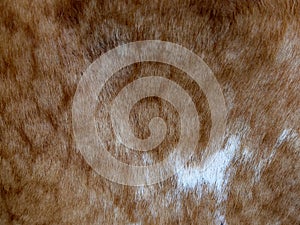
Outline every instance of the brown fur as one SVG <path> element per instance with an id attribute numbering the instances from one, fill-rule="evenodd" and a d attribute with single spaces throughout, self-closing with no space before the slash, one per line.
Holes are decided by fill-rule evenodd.
<path id="1" fill-rule="evenodd" d="M 0 158 L 0 224 L 132 224 L 140 222 L 144 224 L 215 224 L 218 210 L 225 216 L 226 224 L 300 224 L 300 198 L 299 123 L 300 119 L 300 32 L 300 1 L 285 0 L 257 1 L 220 0 L 180 1 L 116 1 L 72 0 L 60 1 L 56 0 L 36 1 L 1 0 L 0 5 Z M 162 183 L 141 188 L 120 185 L 106 180 L 91 169 L 76 149 L 72 131 L 71 116 L 72 101 L 79 79 L 90 63 L 106 51 L 124 43 L 148 39 L 158 39 L 180 44 L 202 57 L 213 71 L 222 88 L 229 111 L 224 146 L 231 135 L 240 135 L 240 144 L 228 169 L 229 180 L 224 193 L 228 198 L 220 202 L 212 190 L 204 186 L 200 198 L 194 189 L 183 189 L 177 185 L 177 175 Z M 100 95 L 109 102 L 109 92 L 116 92 L 129 81 L 147 72 L 168 77 L 175 75 L 183 78 L 179 81 L 194 97 L 199 113 L 203 119 L 203 131 L 199 144 L 199 153 L 188 165 L 196 164 L 207 141 L 206 131 L 210 126 L 208 107 L 202 92 L 178 70 L 158 63 L 140 63 L 119 71 Z M 141 102 L 133 111 L 133 116 L 144 110 L 151 110 L 142 118 L 147 120 L 158 113 L 170 121 L 170 134 L 162 146 L 151 153 L 150 158 L 160 161 L 171 149 L 168 145 L 176 144 L 176 113 L 169 104 L 157 99 Z M 127 155 L 120 149 L 112 148 L 111 152 L 121 160 L 133 163 L 140 163 L 141 155 Z M 136 135 L 147 136 L 148 131 L 132 120 Z M 290 129 L 295 134 L 279 142 L 278 138 L 284 129 Z M 264 158 L 270 161 L 263 164 L 259 180 L 255 180 L 255 172 Z M 98 121 L 107 121 L 105 108 L 101 108 Z M 243 155 L 246 148 L 253 155 L 248 161 Z"/>

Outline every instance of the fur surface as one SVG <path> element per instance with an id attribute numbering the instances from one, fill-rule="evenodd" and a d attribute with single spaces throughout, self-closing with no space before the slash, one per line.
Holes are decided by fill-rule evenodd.
<path id="1" fill-rule="evenodd" d="M 43 1 L 33 0 L 1 0 L 0 5 L 0 116 L 0 224 L 251 224 L 300 224 L 300 134 L 300 2 L 291 0 L 249 1 L 228 0 L 172 1 L 141 1 L 47 0 Z M 118 91 L 130 81 L 146 74 L 155 74 L 176 79 L 194 99 L 202 119 L 202 129 L 198 152 L 184 170 L 166 181 L 152 186 L 138 187 L 125 186 L 113 183 L 100 176 L 89 166 L 75 147 L 71 121 L 72 100 L 82 73 L 98 56 L 119 45 L 133 41 L 155 39 L 177 43 L 191 50 L 202 58 L 213 71 L 222 88 L 228 109 L 227 128 L 223 146 L 212 158 L 210 169 L 202 173 L 198 173 L 197 166 L 209 135 L 205 132 L 210 128 L 209 110 L 205 97 L 199 88 L 180 71 L 169 66 L 157 63 L 139 63 L 118 72 L 99 95 L 104 99 L 103 107 L 99 106 L 97 121 L 104 123 L 108 122 L 106 104 L 111 101 Z M 147 121 L 155 115 L 161 115 L 167 122 L 170 134 L 162 145 L 149 154 L 139 154 L 131 153 L 110 143 L 110 153 L 125 162 L 145 165 L 162 159 L 171 151 L 178 137 L 177 125 L 178 116 L 170 104 L 159 99 L 153 98 L 139 103 L 132 111 L 132 123 L 135 133 L 142 138 L 148 136 Z M 99 130 L 113 139 L 113 134 L 107 124 L 108 130 Z M 134 115 L 138 115 L 141 122 L 134 120 Z"/>

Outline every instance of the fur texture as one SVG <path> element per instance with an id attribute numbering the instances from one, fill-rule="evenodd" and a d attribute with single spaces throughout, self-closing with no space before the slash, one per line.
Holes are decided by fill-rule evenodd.
<path id="1" fill-rule="evenodd" d="M 300 152 L 300 95 L 300 13 L 300 4 L 297 0 L 243 1 L 234 0 L 166 1 L 148 1 L 44 0 L 1 0 L 0 5 L 0 191 L 0 224 L 251 224 L 300 224 Z M 123 43 L 149 39 L 157 39 L 177 43 L 191 50 L 202 58 L 213 71 L 223 90 L 228 110 L 227 129 L 223 147 L 211 162 L 212 167 L 204 173 L 198 173 L 197 166 L 207 141 L 210 124 L 208 105 L 201 90 L 179 70 L 157 63 L 142 63 L 127 67 L 117 73 L 100 95 L 105 104 L 100 105 L 97 119 L 101 124 L 108 121 L 106 104 L 111 101 L 118 91 L 131 80 L 146 74 L 156 74 L 170 78 L 175 78 L 193 96 L 202 119 L 202 129 L 198 152 L 182 172 L 162 183 L 151 186 L 139 187 L 125 186 L 110 182 L 93 171 L 76 149 L 72 131 L 71 116 L 72 100 L 83 71 L 100 55 Z M 160 147 L 147 154 L 130 153 L 109 143 L 111 153 L 121 161 L 145 165 L 165 157 L 172 149 L 178 137 L 178 116 L 170 104 L 159 99 L 154 98 L 138 103 L 132 112 L 132 123 L 135 134 L 142 138 L 148 136 L 147 121 L 154 116 L 161 115 L 167 122 L 170 134 Z M 113 134 L 107 124 L 107 130 L 100 130 L 113 139 Z M 134 119 L 137 114 L 140 121 Z"/>

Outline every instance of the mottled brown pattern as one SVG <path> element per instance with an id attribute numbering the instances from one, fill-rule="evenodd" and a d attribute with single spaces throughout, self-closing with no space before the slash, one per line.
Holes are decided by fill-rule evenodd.
<path id="1" fill-rule="evenodd" d="M 106 1 L 86 0 L 82 1 L 34 0 L 0 0 L 0 192 L 0 224 L 195 224 L 233 224 L 300 224 L 300 162 L 299 157 L 300 85 L 300 2 L 291 0 L 249 1 L 228 0 L 172 1 Z M 178 183 L 177 175 L 162 183 L 142 188 L 132 187 L 112 183 L 94 172 L 76 149 L 72 131 L 71 116 L 72 101 L 79 79 L 90 63 L 106 51 L 125 42 L 156 39 L 177 43 L 191 50 L 205 60 L 214 73 L 222 88 L 229 111 L 226 135 L 224 145 L 231 135 L 239 135 L 241 144 L 236 150 L 235 156 L 227 170 L 230 175 L 223 195 L 228 197 L 219 202 L 220 196 L 204 184 L 201 195 L 194 189 L 183 189 Z M 162 74 L 170 72 L 170 68 L 143 63 L 139 71 L 154 71 L 153 67 L 161 69 Z M 205 112 L 207 107 L 200 97 L 195 97 L 200 102 L 204 124 L 209 127 L 209 117 Z M 278 141 L 284 129 L 291 129 L 294 133 L 284 140 Z M 244 156 L 245 148 L 253 155 L 248 159 Z M 198 154 L 188 165 L 197 164 Z M 259 179 L 254 173 L 261 166 Z M 180 72 L 173 70 L 172 75 L 177 76 Z M 113 84 L 107 90 L 116 91 Z M 205 143 L 207 133 L 200 142 Z M 160 159 L 160 153 L 152 158 Z M 220 212 L 225 218 L 217 218 Z M 271 159 L 266 163 L 262 163 L 264 159 Z M 146 132 L 142 126 L 139 132 Z M 184 89 L 193 90 L 189 85 Z M 170 127 L 176 132 L 176 126 Z"/>
<path id="2" fill-rule="evenodd" d="M 163 142 L 156 148 L 147 153 L 138 151 L 131 151 L 126 154 L 124 146 L 120 146 L 116 147 L 114 141 L 115 139 L 109 116 L 109 105 L 115 98 L 119 91 L 131 82 L 142 77 L 151 76 L 158 76 L 167 78 L 177 83 L 186 90 L 193 99 L 201 119 L 201 125 L 198 146 L 198 157 L 200 161 L 201 153 L 207 144 L 211 122 L 208 105 L 207 101 L 202 91 L 192 79 L 188 77 L 185 73 L 176 68 L 171 66 L 153 62 L 142 62 L 144 63 L 134 64 L 121 70 L 106 82 L 104 89 L 99 95 L 100 103 L 98 106 L 99 111 L 96 111 L 96 118 L 98 117 L 99 134 L 108 142 L 107 149 L 117 158 L 121 161 L 137 165 L 146 165 L 153 164 L 143 160 L 143 156 L 147 158 L 150 157 L 148 161 L 160 161 L 167 157 L 174 148 L 178 142 L 180 126 L 179 115 L 171 104 L 159 98 L 150 99 L 146 99 L 139 102 L 134 106 L 130 115 L 131 122 L 134 134 L 140 138 L 147 138 L 150 134 L 148 126 L 150 119 L 156 116 L 160 116 L 167 123 L 168 131 L 167 135 Z"/>

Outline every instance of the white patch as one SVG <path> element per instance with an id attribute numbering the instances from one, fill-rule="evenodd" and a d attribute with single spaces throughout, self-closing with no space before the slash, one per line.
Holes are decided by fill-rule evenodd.
<path id="1" fill-rule="evenodd" d="M 229 175 L 226 171 L 227 168 L 230 164 L 236 152 L 236 151 L 240 149 L 240 136 L 232 135 L 228 140 L 225 148 L 215 153 L 210 157 L 206 161 L 203 168 L 195 167 L 186 168 L 178 172 L 178 185 L 185 190 L 196 189 L 199 196 L 201 198 L 202 189 L 205 185 L 210 189 L 208 190 L 214 191 L 219 203 L 227 199 L 227 195 L 224 190 L 227 184 Z M 226 224 L 225 215 L 221 214 L 221 209 L 217 209 L 215 216 L 215 220 L 216 224 Z"/>
<path id="2" fill-rule="evenodd" d="M 91 205 L 95 204 L 96 200 L 97 200 L 97 196 L 95 191 L 93 189 L 89 194 L 89 201 Z"/>
<path id="3" fill-rule="evenodd" d="M 295 138 L 299 135 L 292 129 L 284 129 L 283 131 L 277 140 L 276 144 L 276 148 L 277 147 L 285 141 L 287 141 L 293 138 Z"/>
<path id="4" fill-rule="evenodd" d="M 153 160 L 149 154 L 143 154 L 142 157 L 143 162 L 146 164 L 153 164 L 154 163 Z"/>
<path id="5" fill-rule="evenodd" d="M 225 215 L 222 214 L 218 208 L 215 213 L 215 223 L 218 225 L 222 224 L 225 225 L 227 224 L 226 221 Z"/>
<path id="6" fill-rule="evenodd" d="M 221 199 L 222 197 L 223 190 L 227 183 L 226 169 L 230 164 L 231 160 L 232 160 L 236 150 L 240 148 L 240 137 L 233 135 L 229 139 L 224 149 L 215 153 L 210 157 L 206 161 L 204 165 L 204 171 L 202 168 L 196 167 L 185 168 L 178 173 L 178 185 L 186 189 L 192 189 L 197 188 L 201 192 L 203 185 L 207 185 L 208 188 L 216 192 L 216 193 Z"/>
<path id="7" fill-rule="evenodd" d="M 135 198 L 138 202 L 138 200 L 142 200 L 144 198 L 145 194 L 145 190 L 143 186 L 139 187 L 137 187 L 137 190 L 135 192 Z"/>
<path id="8" fill-rule="evenodd" d="M 242 153 L 243 160 L 248 161 L 252 161 L 253 157 L 254 157 L 253 152 L 252 152 L 247 148 L 245 148 Z"/>
<path id="9" fill-rule="evenodd" d="M 267 160 L 266 159 L 262 159 L 258 164 L 259 165 L 255 166 L 255 169 L 254 182 L 259 182 L 259 181 L 261 177 L 261 173 L 267 163 Z"/>

